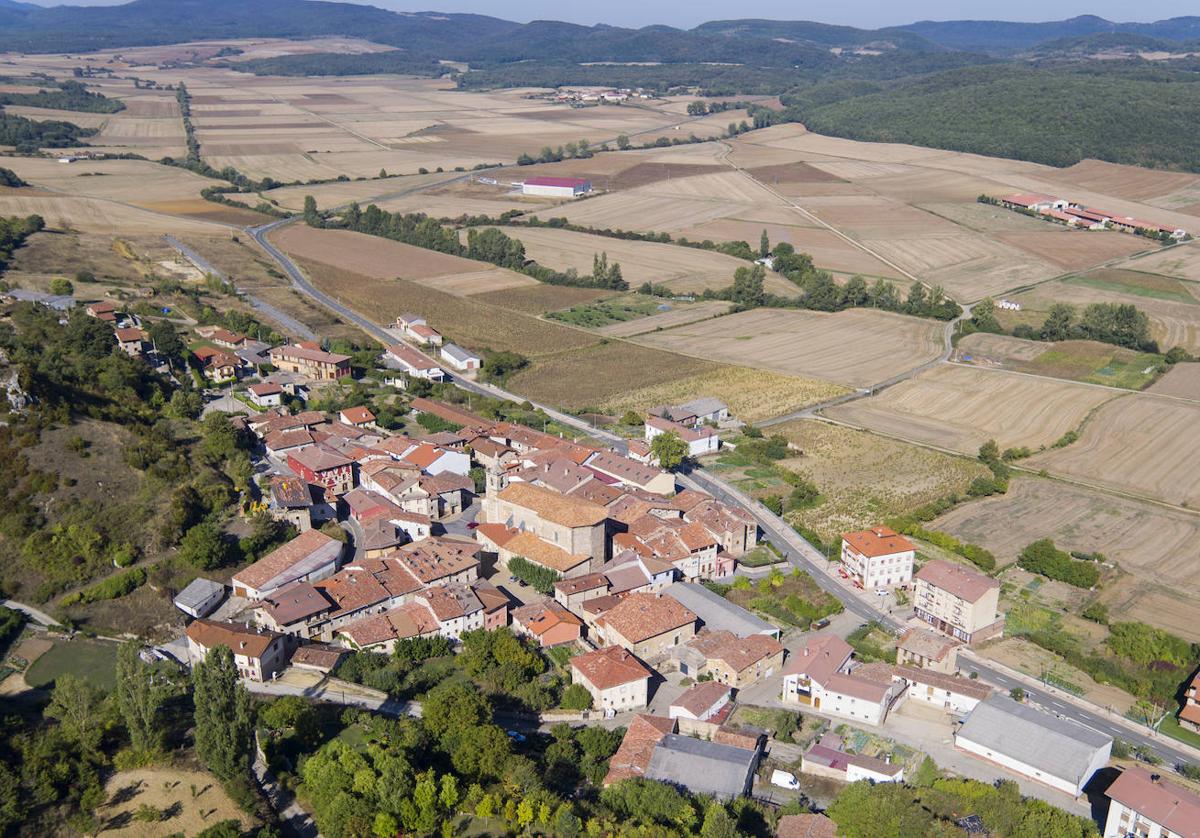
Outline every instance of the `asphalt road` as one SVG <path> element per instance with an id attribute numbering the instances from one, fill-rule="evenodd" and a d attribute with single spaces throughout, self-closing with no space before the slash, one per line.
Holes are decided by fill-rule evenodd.
<path id="1" fill-rule="evenodd" d="M 820 587 L 838 598 L 847 610 L 867 621 L 876 620 L 896 634 L 903 629 L 900 621 L 876 609 L 873 604 L 856 595 L 831 574 L 821 553 L 783 521 L 724 481 L 700 469 L 680 478 L 686 485 L 689 481 L 721 500 L 744 508 L 755 517 L 773 542 L 780 547 L 788 561 L 809 573 Z M 1045 691 L 1039 691 L 988 665 L 972 660 L 970 667 L 983 680 L 1004 690 L 1019 686 L 1035 695 L 1034 701 L 1063 716 L 1156 753 L 1168 763 L 1198 762 L 1193 755 L 1161 737 L 1153 736 L 1096 713 L 1065 698 L 1058 698 Z M 270 232 L 297 220 L 293 217 L 247 231 L 284 270 L 296 288 L 388 346 L 395 338 L 381 327 L 314 287 L 291 260 L 266 239 Z M 540 404 L 533 403 L 554 419 L 604 441 L 622 454 L 628 450 L 624 438 L 593 427 L 579 418 Z M 521 403 L 526 399 L 494 386 L 456 378 L 451 380 L 459 388 L 490 397 Z M 945 326 L 946 347 L 941 358 L 875 386 L 873 391 L 906 379 L 931 366 L 945 361 L 951 351 L 950 337 L 958 321 L 952 321 Z M 969 316 L 970 308 L 965 306 L 962 318 Z"/>

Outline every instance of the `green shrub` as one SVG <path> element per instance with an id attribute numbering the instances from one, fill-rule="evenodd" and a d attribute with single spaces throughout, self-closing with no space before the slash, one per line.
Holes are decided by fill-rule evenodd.
<path id="1" fill-rule="evenodd" d="M 146 579 L 146 571 L 142 568 L 133 568 L 122 573 L 118 573 L 87 589 L 69 594 L 61 599 L 61 605 L 65 607 L 76 604 L 85 604 L 98 601 L 114 599 L 127 595 L 145 583 Z"/>
<path id="2" fill-rule="evenodd" d="M 1090 588 L 1096 585 L 1100 577 L 1100 571 L 1094 563 L 1075 560 L 1068 554 L 1056 548 L 1051 539 L 1041 539 L 1026 546 L 1021 552 L 1018 558 L 1018 566 L 1028 571 L 1081 588 Z"/>
<path id="3" fill-rule="evenodd" d="M 515 578 L 529 585 L 542 594 L 548 596 L 553 593 L 553 585 L 562 577 L 556 571 L 531 562 L 521 556 L 514 556 L 508 563 L 507 567 L 510 574 Z"/>

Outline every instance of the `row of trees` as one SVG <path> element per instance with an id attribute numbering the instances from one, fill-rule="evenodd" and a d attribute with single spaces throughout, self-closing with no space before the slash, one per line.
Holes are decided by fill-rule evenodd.
<path id="1" fill-rule="evenodd" d="M 335 221 L 327 220 L 320 212 L 312 196 L 306 196 L 303 214 L 306 224 L 315 227 L 336 227 L 392 239 L 423 248 L 482 261 L 523 273 L 547 284 L 624 290 L 628 288 L 618 263 L 609 263 L 606 253 L 595 254 L 592 275 L 581 276 L 573 269 L 557 271 L 527 259 L 525 248 L 521 241 L 494 227 L 481 228 L 469 227 L 465 246 L 460 240 L 457 231 L 422 213 L 391 213 L 371 204 L 364 210 L 355 202 Z"/>
<path id="2" fill-rule="evenodd" d="M 1094 562 L 1074 559 L 1070 554 L 1057 548 L 1051 539 L 1041 539 L 1026 546 L 1020 553 L 1018 559 L 1018 566 L 1028 571 L 1081 588 L 1092 588 L 1098 583 L 1100 576 L 1100 569 Z"/>
<path id="3" fill-rule="evenodd" d="M 544 146 L 536 157 L 526 153 L 519 155 L 516 162 L 520 166 L 532 165 L 539 163 L 551 163 L 560 162 L 567 159 L 586 159 L 595 155 L 586 137 L 575 142 L 569 142 L 556 148 Z"/>

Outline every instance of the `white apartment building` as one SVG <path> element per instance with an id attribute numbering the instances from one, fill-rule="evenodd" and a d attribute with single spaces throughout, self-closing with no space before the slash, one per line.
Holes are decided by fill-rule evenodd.
<path id="1" fill-rule="evenodd" d="M 866 530 L 843 534 L 841 557 L 844 566 L 850 577 L 865 589 L 906 585 L 912 578 L 915 547 L 911 542 L 888 527 L 881 526 Z"/>
<path id="2" fill-rule="evenodd" d="M 1003 633 L 1004 617 L 997 612 L 1000 585 L 998 581 L 963 565 L 941 560 L 934 560 L 925 564 L 915 576 L 914 603 L 916 616 L 940 631 L 967 644 L 972 644 L 998 636 Z"/>

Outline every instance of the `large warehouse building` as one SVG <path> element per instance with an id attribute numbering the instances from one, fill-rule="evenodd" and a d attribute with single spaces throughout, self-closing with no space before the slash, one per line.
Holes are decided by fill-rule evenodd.
<path id="1" fill-rule="evenodd" d="M 577 178 L 549 177 L 533 177 L 523 181 L 521 194 L 556 197 L 573 198 L 590 192 L 592 188 L 589 180 Z"/>

